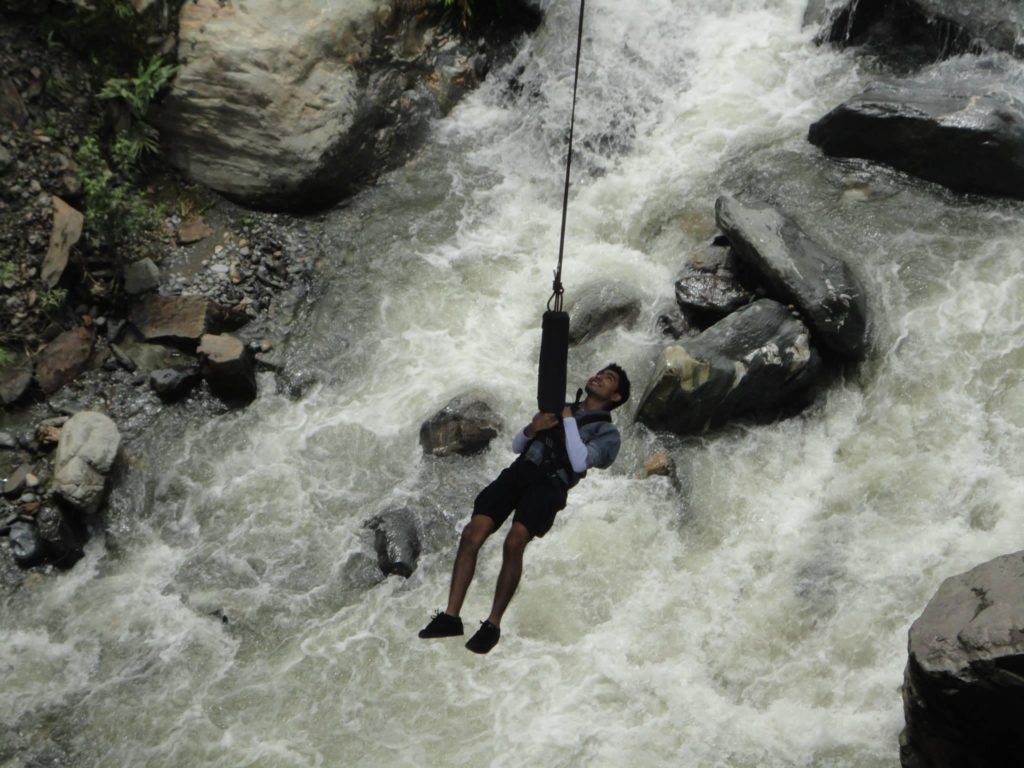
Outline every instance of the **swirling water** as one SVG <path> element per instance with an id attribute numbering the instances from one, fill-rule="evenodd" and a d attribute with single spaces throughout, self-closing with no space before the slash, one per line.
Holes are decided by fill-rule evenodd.
<path id="1" fill-rule="evenodd" d="M 8 766 L 522 766 L 896 766 L 906 631 L 944 577 L 1024 545 L 1020 454 L 1024 441 L 1024 312 L 1024 231 L 1019 204 L 963 198 L 869 165 L 828 161 L 804 140 L 808 124 L 878 75 L 871 62 L 812 44 L 800 0 L 594 2 L 588 8 L 565 274 L 569 301 L 583 284 L 614 282 L 643 298 L 645 313 L 636 326 L 607 333 L 571 352 L 571 379 L 617 359 L 642 389 L 661 343 L 655 316 L 671 301 L 672 277 L 684 256 L 714 234 L 713 202 L 722 191 L 772 199 L 852 261 L 872 293 L 875 346 L 871 360 L 836 379 L 807 412 L 771 425 L 741 425 L 689 441 L 653 434 L 631 421 L 635 400 L 618 417 L 626 442 L 614 468 L 587 477 L 548 537 L 529 546 L 525 575 L 493 654 L 477 658 L 455 641 L 421 642 L 414 633 L 444 600 L 456 538 L 476 490 L 509 461 L 508 440 L 531 411 L 540 319 L 556 254 L 575 23 L 572 4 L 548 4 L 546 21 L 512 61 L 438 124 L 430 142 L 409 164 L 323 219 L 323 282 L 291 349 L 290 366 L 314 372 L 318 383 L 296 400 L 277 393 L 268 379 L 256 404 L 212 423 L 168 424 L 132 457 L 132 482 L 116 490 L 107 541 L 94 541 L 76 568 L 7 602 L 0 634 L 0 759 Z M 472 459 L 428 461 L 417 444 L 418 425 L 450 396 L 475 390 L 495 404 L 507 426 L 488 452 Z M 411 579 L 375 579 L 365 520 L 401 505 L 419 510 L 426 548 Z M 501 553 L 497 539 L 484 550 L 464 614 L 468 622 L 486 615 Z M 635 477 L 646 455 L 658 446 L 677 464 L 679 483 Z"/>

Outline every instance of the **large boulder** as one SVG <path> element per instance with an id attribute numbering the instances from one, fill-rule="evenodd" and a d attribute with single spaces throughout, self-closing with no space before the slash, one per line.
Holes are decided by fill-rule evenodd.
<path id="1" fill-rule="evenodd" d="M 820 345 L 845 358 L 856 360 L 863 359 L 868 347 L 867 304 L 864 289 L 845 261 L 806 234 L 796 222 L 773 207 L 757 202 L 744 204 L 729 196 L 721 196 L 716 203 L 716 219 L 745 268 L 765 284 L 772 298 L 795 305 Z"/>
<path id="2" fill-rule="evenodd" d="M 181 5 L 177 78 L 158 115 L 167 158 L 191 177 L 227 195 L 254 206 L 290 209 L 323 207 L 345 195 L 379 171 L 405 158 L 431 118 L 447 112 L 464 91 L 474 86 L 490 66 L 489 53 L 480 49 L 478 35 L 461 35 L 442 4 L 431 0 L 355 0 L 343 3 L 283 3 L 272 0 L 226 3 L 221 0 L 195 0 Z M 540 16 L 519 13 L 535 26 Z M 492 11 L 477 5 L 478 16 Z M 523 11 L 517 2 L 505 6 Z M 522 29 L 522 20 L 511 23 Z"/>
<path id="3" fill-rule="evenodd" d="M 641 400 L 636 419 L 655 429 L 665 429 L 680 434 L 696 433 L 722 424 L 732 417 L 747 414 L 768 414 L 793 402 L 814 383 L 821 368 L 820 358 L 810 345 L 810 334 L 804 323 L 784 306 L 770 299 L 762 299 L 744 307 L 715 324 L 696 337 L 664 348 L 652 379 Z"/>
<path id="4" fill-rule="evenodd" d="M 906 728 L 901 736 L 901 762 L 904 768 L 953 768 L 1020 765 L 1024 748 L 1024 550 L 994 559 L 963 574 L 946 579 L 909 631 L 909 655 L 903 689 Z"/>
<path id="5" fill-rule="evenodd" d="M 1012 94 L 1013 88 L 997 89 L 995 83 L 965 82 L 957 78 L 957 71 L 951 71 L 949 77 L 934 75 L 926 80 L 875 84 L 832 110 L 809 128 L 808 139 L 833 157 L 857 157 L 881 162 L 915 176 L 947 186 L 957 192 L 976 193 L 1024 199 L 1024 103 Z"/>
<path id="6" fill-rule="evenodd" d="M 893 43 L 925 47 L 933 60 L 936 55 L 947 56 L 980 51 L 1004 51 L 1020 56 L 1024 48 L 1018 41 L 1024 38 L 1024 10 L 1019 3 L 1002 0 L 810 0 L 804 22 L 821 24 L 818 40 L 848 44 L 860 44 L 882 38 L 891 47 Z"/>
<path id="7" fill-rule="evenodd" d="M 75 509 L 91 514 L 98 510 L 105 492 L 107 479 L 119 451 L 121 438 L 118 428 L 108 416 L 98 412 L 82 411 L 72 416 L 63 426 L 54 461 L 54 474 L 52 489 L 57 496 Z"/>
<path id="8" fill-rule="evenodd" d="M 421 425 L 419 439 L 424 452 L 432 456 L 470 455 L 484 450 L 497 435 L 502 426 L 502 421 L 486 402 L 464 394 L 453 398 L 439 411 Z"/>

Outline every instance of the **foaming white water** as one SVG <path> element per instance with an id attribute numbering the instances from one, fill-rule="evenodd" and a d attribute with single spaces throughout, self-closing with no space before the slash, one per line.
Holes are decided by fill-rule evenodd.
<path id="1" fill-rule="evenodd" d="M 178 447 L 156 446 L 138 465 L 154 479 L 135 528 L 109 554 L 98 541 L 72 573 L 35 587 L 0 634 L 7 648 L 0 725 L 38 765 L 53 757 L 39 743 L 73 756 L 75 765 L 428 766 L 894 766 L 902 717 L 899 695 L 907 628 L 944 577 L 1024 544 L 1018 459 L 1024 446 L 1024 388 L 1019 381 L 1024 319 L 1024 240 L 1018 207 L 952 200 L 929 188 L 875 178 L 849 198 L 825 185 L 804 139 L 807 124 L 862 85 L 854 58 L 811 46 L 798 1 L 691 2 L 590 4 L 566 259 L 567 301 L 588 282 L 619 282 L 651 308 L 671 295 L 671 278 L 684 253 L 713 233 L 713 204 L 725 167 L 745 156 L 779 188 L 827 188 L 803 208 L 825 221 L 871 287 L 877 340 L 873 359 L 832 386 L 805 414 L 773 425 L 735 428 L 685 443 L 654 436 L 619 414 L 626 442 L 614 469 L 586 478 L 548 536 L 530 545 L 523 583 L 506 619 L 500 646 L 484 659 L 465 652 L 458 641 L 420 642 L 414 633 L 444 600 L 455 540 L 476 490 L 510 460 L 507 441 L 532 410 L 539 323 L 557 251 L 565 122 L 570 102 L 574 7 L 558 5 L 519 56 L 438 126 L 436 139 L 407 166 L 327 219 L 336 273 L 312 316 L 295 363 L 317 369 L 320 383 L 295 402 L 266 389 L 249 410 L 188 431 Z M 487 395 L 505 420 L 505 431 L 485 455 L 468 460 L 426 461 L 417 443 L 418 425 L 453 395 L 465 390 Z M 431 536 L 414 575 L 375 582 L 365 520 L 401 505 L 420 511 Z M 629 367 L 640 391 L 660 343 L 651 309 L 634 328 L 612 331 L 572 352 L 574 379 L 615 358 Z M 484 550 L 464 614 L 468 624 L 486 615 L 501 553 L 496 540 Z M 666 479 L 637 480 L 634 472 L 655 445 L 668 449 L 677 465 L 680 489 Z"/>

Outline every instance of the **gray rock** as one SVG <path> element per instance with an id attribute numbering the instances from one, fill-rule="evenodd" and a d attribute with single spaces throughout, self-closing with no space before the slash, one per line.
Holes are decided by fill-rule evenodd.
<path id="1" fill-rule="evenodd" d="M 41 562 L 44 557 L 44 546 L 35 526 L 30 523 L 20 520 L 12 524 L 9 534 L 14 558 L 19 565 L 30 566 Z"/>
<path id="2" fill-rule="evenodd" d="M 109 348 L 117 364 L 122 368 L 130 372 L 133 372 L 138 369 L 138 364 L 115 343 L 110 343 Z"/>
<path id="3" fill-rule="evenodd" d="M 1021 725 L 1024 708 L 1024 550 L 994 559 L 963 574 L 946 579 L 909 631 L 908 658 L 903 689 L 906 728 L 901 736 L 901 762 L 904 768 L 962 768 L 966 766 L 1018 766 L 1024 753 L 1024 730 Z"/>
<path id="4" fill-rule="evenodd" d="M 197 352 L 200 363 L 200 372 L 214 394 L 226 403 L 233 406 L 244 406 L 253 401 L 257 394 L 257 387 L 255 371 L 255 356 L 250 348 L 234 336 L 206 334 L 202 337 Z"/>
<path id="5" fill-rule="evenodd" d="M 686 317 L 705 327 L 708 323 L 704 320 L 709 319 L 713 322 L 718 320 L 752 301 L 754 297 L 740 282 L 736 274 L 735 257 L 725 238 L 719 238 L 704 249 L 690 256 L 677 278 L 674 286 L 677 304 Z"/>
<path id="6" fill-rule="evenodd" d="M 165 402 L 172 403 L 180 400 L 191 392 L 201 379 L 198 369 L 161 369 L 150 372 L 149 382 L 151 389 Z"/>
<path id="7" fill-rule="evenodd" d="M 743 204 L 727 195 L 716 201 L 716 220 L 745 266 L 765 283 L 772 298 L 796 305 L 820 345 L 848 359 L 862 360 L 868 350 L 868 328 L 867 303 L 864 289 L 845 261 L 808 236 L 794 221 L 777 210 L 762 203 Z"/>
<path id="8" fill-rule="evenodd" d="M 376 173 L 405 159 L 426 129 L 428 120 L 447 111 L 463 91 L 477 83 L 472 55 L 478 53 L 478 36 L 459 37 L 443 24 L 444 7 L 430 0 L 395 3 L 384 0 L 365 0 L 316 6 L 263 0 L 227 4 L 216 0 L 196 0 L 183 5 L 179 19 L 178 70 L 172 89 L 156 114 L 169 161 L 197 180 L 229 196 L 259 207 L 295 208 L 325 206 L 372 178 Z"/>
<path id="9" fill-rule="evenodd" d="M 17 87 L 13 80 L 7 77 L 0 77 L 0 125 L 13 124 L 17 126 L 23 126 L 28 122 L 29 116 Z"/>
<path id="10" fill-rule="evenodd" d="M 2 494 L 10 498 L 16 498 L 27 486 L 27 481 L 33 470 L 32 465 L 23 464 L 18 467 L 4 482 L 2 486 Z"/>
<path id="11" fill-rule="evenodd" d="M 90 514 L 97 511 L 105 493 L 107 479 L 120 448 L 121 437 L 116 425 L 108 416 L 97 412 L 83 411 L 72 416 L 63 426 L 54 461 L 55 470 L 52 487 L 56 495 L 77 509 Z"/>
<path id="12" fill-rule="evenodd" d="M 571 344 L 580 344 L 607 330 L 621 326 L 631 326 L 639 316 L 641 308 L 641 299 L 618 282 L 598 285 L 588 285 L 580 290 L 580 295 L 569 311 L 571 319 L 569 338 Z"/>
<path id="13" fill-rule="evenodd" d="M 161 273 L 156 264 L 148 257 L 125 266 L 124 275 L 124 287 L 127 294 L 132 295 L 138 295 L 156 289 L 159 285 Z"/>
<path id="14" fill-rule="evenodd" d="M 16 437 L 10 433 L 5 431 L 0 431 L 0 449 L 7 450 L 16 450 L 18 446 L 18 442 Z"/>
<path id="15" fill-rule="evenodd" d="M 808 139 L 832 157 L 857 157 L 883 163 L 917 177 L 943 185 L 955 191 L 1024 199 L 1024 103 L 1016 95 L 1022 85 L 1013 79 L 1000 91 L 997 75 L 966 71 L 968 64 L 959 60 L 937 70 L 924 79 L 875 84 L 829 112 L 809 128 Z"/>
<path id="16" fill-rule="evenodd" d="M 415 570 L 421 549 L 419 525 L 416 514 L 410 509 L 404 508 L 381 513 L 367 522 L 365 526 L 374 531 L 374 545 L 378 558 L 378 565 L 385 574 L 395 574 L 408 578 Z"/>
<path id="17" fill-rule="evenodd" d="M 32 382 L 33 374 L 31 362 L 19 365 L 0 369 L 0 404 L 7 406 L 18 402 L 27 392 Z"/>
<path id="18" fill-rule="evenodd" d="M 37 515 L 35 520 L 39 538 L 43 542 L 47 560 L 62 568 L 68 568 L 83 556 L 84 552 L 82 539 L 72 523 L 57 506 L 47 505 L 42 508 Z"/>
<path id="19" fill-rule="evenodd" d="M 666 347 L 659 358 L 653 378 L 642 398 L 635 418 L 655 429 L 664 429 L 680 434 L 698 433 L 744 414 L 773 415 L 781 408 L 794 404 L 815 382 L 821 367 L 820 358 L 810 345 L 810 335 L 807 327 L 782 304 L 763 298 L 738 310 L 695 337 Z"/>
<path id="20" fill-rule="evenodd" d="M 422 424 L 419 439 L 424 452 L 432 456 L 470 455 L 484 450 L 497 435 L 502 426 L 501 420 L 488 404 L 465 393 L 452 399 L 439 411 Z"/>
<path id="21" fill-rule="evenodd" d="M 887 43 L 889 47 L 914 45 L 927 47 L 928 58 L 957 55 L 970 52 L 1003 51 L 1020 56 L 1024 51 L 1020 42 L 1024 37 L 1024 11 L 1019 4 L 1000 0 L 903 0 L 897 3 L 886 0 L 810 0 L 804 22 L 822 24 L 819 40 L 855 44 L 867 42 Z"/>

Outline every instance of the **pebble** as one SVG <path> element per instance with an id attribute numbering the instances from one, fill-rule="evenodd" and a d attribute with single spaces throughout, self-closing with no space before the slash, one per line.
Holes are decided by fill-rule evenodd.
<path id="1" fill-rule="evenodd" d="M 227 274 L 229 271 L 229 267 L 224 264 L 216 264 L 209 267 L 209 271 L 215 274 Z"/>

